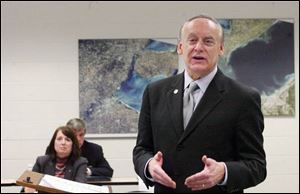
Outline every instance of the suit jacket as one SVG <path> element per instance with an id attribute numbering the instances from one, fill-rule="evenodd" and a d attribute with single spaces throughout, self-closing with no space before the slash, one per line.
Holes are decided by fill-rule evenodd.
<path id="1" fill-rule="evenodd" d="M 147 86 L 145 90 L 139 120 L 139 128 L 136 146 L 133 151 L 133 159 L 135 170 L 148 186 L 155 185 L 155 192 L 163 192 L 167 193 L 176 192 L 192 192 L 184 184 L 185 179 L 194 174 L 203 170 L 204 166 L 201 160 L 202 156 L 205 155 L 216 160 L 225 162 L 228 172 L 228 177 L 226 186 L 216 186 L 202 192 L 243 192 L 243 189 L 253 186 L 263 181 L 266 176 L 266 166 L 265 153 L 263 147 L 263 138 L 262 134 L 264 126 L 263 117 L 260 106 L 260 95 L 254 90 L 240 84 L 224 75 L 218 70 L 215 76 L 209 85 L 201 100 L 198 104 L 185 130 L 183 127 L 183 97 L 184 73 L 162 80 L 153 83 Z M 174 190 L 148 180 L 144 175 L 145 163 L 158 151 L 163 152 L 163 169 L 176 183 L 176 189 Z M 173 92 L 177 89 L 179 92 Z"/>
<path id="2" fill-rule="evenodd" d="M 92 172 L 92 176 L 99 176 L 104 177 L 111 178 L 113 174 L 113 169 L 112 169 L 107 161 L 104 156 L 102 147 L 101 146 L 94 143 L 89 142 L 85 140 L 81 148 L 81 156 L 87 158 L 88 162 L 88 166 L 91 170 Z"/>
<path id="3" fill-rule="evenodd" d="M 73 165 L 69 163 L 66 164 L 66 169 L 64 178 L 70 180 L 78 182 L 83 182 L 84 184 L 87 180 L 86 179 L 86 175 L 87 161 L 84 157 L 79 157 L 73 164 Z M 50 175 L 54 176 L 55 174 L 55 159 L 49 155 L 45 155 L 43 156 L 39 156 L 36 161 L 36 162 L 33 167 L 32 171 Z"/>

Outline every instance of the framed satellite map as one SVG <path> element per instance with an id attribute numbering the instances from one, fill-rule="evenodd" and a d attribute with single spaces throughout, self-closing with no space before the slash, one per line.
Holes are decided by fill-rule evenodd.
<path id="1" fill-rule="evenodd" d="M 87 133 L 91 134 L 128 135 L 137 133 L 137 123 L 143 92 L 147 84 L 180 73 L 184 66 L 180 61 L 176 52 L 176 38 L 164 39 L 154 39 L 147 38 L 143 39 L 87 39 L 79 40 L 79 90 L 80 116 L 87 123 Z M 265 116 L 294 116 L 295 110 L 295 88 L 294 65 L 294 21 L 274 19 L 219 19 L 224 30 L 225 38 L 225 54 L 219 61 L 218 67 L 228 76 L 238 81 L 255 88 L 260 92 L 262 100 L 262 109 Z"/>

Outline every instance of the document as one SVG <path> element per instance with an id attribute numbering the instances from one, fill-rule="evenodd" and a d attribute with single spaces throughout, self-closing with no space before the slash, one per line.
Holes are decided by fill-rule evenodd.
<path id="1" fill-rule="evenodd" d="M 107 186 L 99 186 L 82 183 L 77 182 L 68 180 L 53 176 L 49 175 L 44 175 L 39 184 L 41 186 L 43 186 L 57 189 L 62 191 L 74 193 L 109 193 L 109 190 Z"/>

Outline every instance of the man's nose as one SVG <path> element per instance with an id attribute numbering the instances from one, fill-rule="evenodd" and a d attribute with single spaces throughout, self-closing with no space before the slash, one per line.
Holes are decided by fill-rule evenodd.
<path id="1" fill-rule="evenodd" d="M 198 41 L 196 45 L 195 43 L 195 48 L 194 46 L 195 51 L 202 51 L 203 49 L 203 43 L 200 41 Z"/>

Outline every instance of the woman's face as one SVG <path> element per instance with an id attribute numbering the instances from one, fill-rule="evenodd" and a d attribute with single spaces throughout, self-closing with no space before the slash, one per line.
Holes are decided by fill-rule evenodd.
<path id="1" fill-rule="evenodd" d="M 70 155 L 72 151 L 72 147 L 73 143 L 71 139 L 64 135 L 61 130 L 57 133 L 54 146 L 55 152 L 56 150 L 57 157 L 61 158 L 65 158 L 69 156 Z"/>

